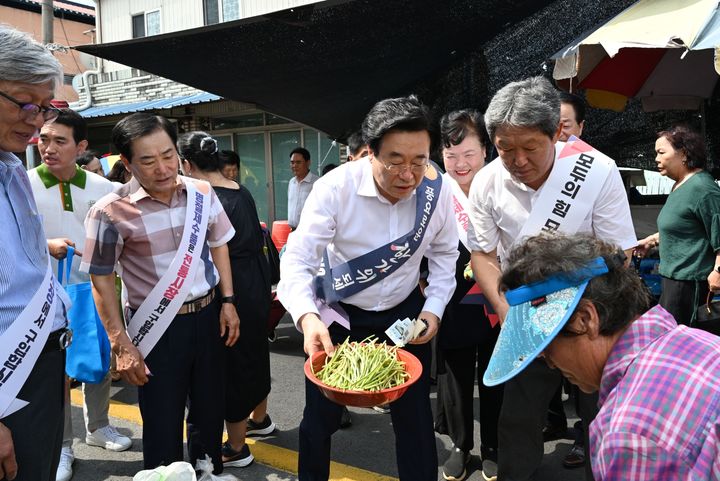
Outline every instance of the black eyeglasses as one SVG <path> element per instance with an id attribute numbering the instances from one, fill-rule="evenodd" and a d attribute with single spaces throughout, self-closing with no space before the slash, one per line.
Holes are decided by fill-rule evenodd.
<path id="1" fill-rule="evenodd" d="M 14 103 L 20 108 L 20 117 L 24 120 L 34 120 L 38 114 L 42 114 L 44 121 L 50 121 L 55 119 L 59 116 L 60 112 L 56 107 L 45 107 L 31 103 L 23 103 L 8 95 L 0 91 L 0 96 L 1 96 Z"/>

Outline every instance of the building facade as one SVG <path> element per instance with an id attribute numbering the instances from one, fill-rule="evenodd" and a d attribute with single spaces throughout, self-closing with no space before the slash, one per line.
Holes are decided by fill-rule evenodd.
<path id="1" fill-rule="evenodd" d="M 287 186 L 291 176 L 289 154 L 296 147 L 303 146 L 311 152 L 312 170 L 316 172 L 329 163 L 338 164 L 341 159 L 340 147 L 320 131 L 259 109 L 253 104 L 231 101 L 161 77 L 97 58 L 97 68 L 78 78 L 76 84 L 80 93 L 78 102 L 70 105 L 87 118 L 90 128 L 90 147 L 102 154 L 114 151 L 109 139 L 112 126 L 127 114 L 139 111 L 151 111 L 165 116 L 176 122 L 180 131 L 205 130 L 217 139 L 221 149 L 233 150 L 240 155 L 241 161 L 239 182 L 249 189 L 256 201 L 260 220 L 269 223 L 277 219 L 287 219 Z M 95 0 L 97 20 L 96 42 L 109 43 L 162 34 L 261 15 L 314 2 L 306 0 Z M 223 66 L 214 66 L 220 73 Z"/>
<path id="2" fill-rule="evenodd" d="M 56 98 L 72 103 L 78 99 L 78 95 L 72 86 L 73 78 L 87 69 L 87 56 L 77 51 L 62 47 L 71 47 L 93 42 L 95 31 L 95 12 L 93 8 L 70 1 L 55 0 L 53 4 L 54 8 L 53 31 L 53 42 L 57 47 L 53 48 L 54 54 L 63 66 L 64 76 L 64 84 L 56 93 Z M 36 40 L 42 42 L 42 27 L 41 4 L 40 0 L 0 0 L 0 21 L 29 34 Z"/>

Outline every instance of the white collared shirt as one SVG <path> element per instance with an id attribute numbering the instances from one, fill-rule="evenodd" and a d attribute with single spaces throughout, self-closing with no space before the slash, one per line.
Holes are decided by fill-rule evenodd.
<path id="1" fill-rule="evenodd" d="M 314 281 L 326 247 L 331 267 L 339 265 L 389 243 L 408 233 L 414 226 L 416 210 L 416 193 L 393 204 L 379 194 L 373 176 L 369 159 L 365 158 L 341 166 L 322 177 L 315 185 L 305 205 L 299 226 L 290 236 L 281 261 L 281 279 L 277 291 L 278 297 L 296 322 L 304 314 L 310 312 L 316 313 Z M 368 311 L 384 311 L 396 306 L 408 297 L 418 284 L 422 256 L 428 257 L 429 285 L 425 290 L 426 300 L 423 309 L 441 317 L 455 289 L 455 264 L 458 253 L 458 236 L 453 216 L 451 188 L 444 182 L 438 196 L 437 205 L 419 248 L 413 256 L 387 278 L 342 301 Z"/>
<path id="2" fill-rule="evenodd" d="M 293 229 L 298 227 L 303 207 L 312 189 L 314 184 L 319 178 L 318 176 L 309 171 L 307 175 L 300 181 L 295 176 L 289 181 L 288 188 L 288 223 Z"/>
<path id="3" fill-rule="evenodd" d="M 111 182 L 101 176 L 76 168 L 86 180 L 83 187 L 68 182 L 64 183 L 59 181 L 49 187 L 44 184 L 39 172 L 39 167 L 28 171 L 28 175 L 39 212 L 42 216 L 45 233 L 48 239 L 59 238 L 68 238 L 74 242 L 76 249 L 82 252 L 85 241 L 86 233 L 84 223 L 87 213 L 96 201 L 113 191 L 114 187 Z M 66 280 L 67 284 L 90 282 L 89 274 L 80 271 L 81 255 L 74 256 L 69 280 Z M 70 199 L 72 207 L 69 211 L 64 206 L 67 199 L 63 198 L 63 184 L 67 187 L 65 192 Z M 57 272 L 58 260 L 51 259 L 54 272 Z"/>
<path id="4" fill-rule="evenodd" d="M 473 180 L 469 193 L 470 205 L 469 212 L 471 228 L 468 233 L 468 243 L 473 251 L 490 252 L 496 249 L 500 258 L 504 259 L 506 254 L 517 238 L 529 216 L 545 184 L 536 191 L 512 178 L 499 157 L 479 171 Z M 590 212 L 583 221 L 577 233 L 590 233 L 599 239 L 616 244 L 624 250 L 634 247 L 637 243 L 627 197 L 621 176 L 614 163 Z M 562 150 L 564 143 L 559 141 L 555 146 L 556 158 Z"/>

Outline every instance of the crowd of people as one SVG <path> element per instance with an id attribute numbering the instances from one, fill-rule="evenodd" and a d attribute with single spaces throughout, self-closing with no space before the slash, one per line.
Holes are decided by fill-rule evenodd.
<path id="1" fill-rule="evenodd" d="M 537 77 L 507 84 L 493 96 L 484 114 L 471 108 L 446 113 L 437 124 L 417 96 L 383 99 L 370 109 L 359 132 L 348 138 L 348 162 L 314 176 L 309 152 L 300 146 L 291 152 L 288 197 L 289 237 L 281 259 L 277 295 L 303 336 L 304 353 L 333 352 L 338 342 L 374 337 L 391 342 L 385 331 L 399 318 L 422 319 L 426 328 L 405 347 L 423 366 L 422 376 L 398 400 L 377 409 L 390 415 L 396 442 L 397 470 L 401 481 L 424 481 L 465 479 L 474 442 L 474 387 L 478 384 L 481 473 L 485 481 L 530 481 L 543 460 L 543 442 L 568 430 L 562 395 L 567 380 L 579 414 L 575 444 L 562 463 L 567 467 L 585 466 L 585 480 L 720 480 L 720 337 L 694 328 L 696 311 L 720 286 L 720 188 L 708 173 L 704 138 L 685 125 L 658 133 L 655 158 L 661 173 L 676 182 L 658 219 L 658 233 L 637 241 L 622 175 L 613 161 L 580 139 L 586 119 L 582 98 L 561 93 L 545 78 Z M 151 113 L 130 114 L 112 128 L 112 141 L 120 157 L 111 183 L 97 155 L 88 150 L 87 125 L 76 112 L 51 106 L 63 69 L 50 52 L 24 34 L 0 25 L 0 283 L 0 480 L 67 481 L 72 477 L 73 452 L 68 380 L 64 372 L 72 304 L 53 274 L 71 246 L 76 251 L 68 283 L 91 282 L 96 308 L 110 342 L 115 366 L 100 383 L 82 385 L 86 444 L 114 451 L 128 450 L 133 443 L 110 423 L 108 409 L 112 373 L 136 387 L 142 420 L 143 466 L 148 469 L 186 459 L 193 463 L 209 455 L 215 473 L 254 462 L 246 436 L 270 433 L 276 428 L 267 411 L 271 384 L 267 330 L 273 274 L 254 198 L 237 180 L 242 160 L 205 132 L 178 133 L 172 121 Z M 333 433 L 352 424 L 347 409 L 327 399 L 313 383 L 306 379 L 304 412 L 299 428 L 298 478 L 302 481 L 328 480 Z M 664 289 L 657 306 L 628 260 L 658 247 Z M 36 134 L 43 164 L 27 172 L 17 156 Z M 452 452 L 440 467 L 435 433 L 449 436 Z M 437 133 L 445 173 L 430 157 Z M 437 402 L 433 413 L 430 373 L 436 373 Z"/>

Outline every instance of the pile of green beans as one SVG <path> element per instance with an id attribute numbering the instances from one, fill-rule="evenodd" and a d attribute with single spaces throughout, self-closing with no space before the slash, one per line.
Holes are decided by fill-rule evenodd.
<path id="1" fill-rule="evenodd" d="M 320 381 L 331 387 L 344 390 L 363 391 L 377 391 L 394 387 L 404 383 L 410 377 L 405 370 L 404 362 L 398 360 L 396 346 L 389 346 L 384 342 L 379 344 L 377 339 L 371 336 L 361 342 L 351 342 L 347 339 L 337 347 L 332 357 L 327 357 L 324 366 L 317 373 L 313 372 Z"/>

